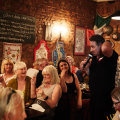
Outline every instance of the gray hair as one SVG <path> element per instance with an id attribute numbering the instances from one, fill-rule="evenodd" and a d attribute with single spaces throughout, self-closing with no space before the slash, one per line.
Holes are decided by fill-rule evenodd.
<path id="1" fill-rule="evenodd" d="M 56 68 L 52 65 L 50 65 L 46 66 L 42 71 L 42 74 L 47 73 L 49 73 L 51 76 L 52 77 L 51 84 L 59 84 L 60 82 L 59 76 Z M 43 79 L 43 84 L 44 82 L 44 77 Z"/>
<path id="2" fill-rule="evenodd" d="M 116 87 L 116 89 L 115 87 L 111 93 L 111 97 L 119 101 L 120 101 L 120 87 Z"/>
<path id="3" fill-rule="evenodd" d="M 13 115 L 17 112 L 15 108 L 17 106 L 18 106 L 21 102 L 24 109 L 24 101 L 23 100 L 21 91 L 15 91 L 11 88 L 7 87 L 6 88 L 2 88 L 2 90 L 0 90 L 0 120 L 4 118 L 6 114 L 12 114 Z"/>

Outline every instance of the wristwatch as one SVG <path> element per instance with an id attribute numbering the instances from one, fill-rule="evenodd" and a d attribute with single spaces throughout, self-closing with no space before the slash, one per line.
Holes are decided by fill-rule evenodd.
<path id="1" fill-rule="evenodd" d="M 43 99 L 46 100 L 48 99 L 48 96 L 47 96 Z"/>

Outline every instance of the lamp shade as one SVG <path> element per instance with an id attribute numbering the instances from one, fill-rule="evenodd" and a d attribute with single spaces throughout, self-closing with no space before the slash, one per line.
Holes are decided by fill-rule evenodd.
<path id="1" fill-rule="evenodd" d="M 120 11 L 119 11 L 115 12 L 115 13 L 111 15 L 111 19 L 118 20 L 120 20 Z"/>

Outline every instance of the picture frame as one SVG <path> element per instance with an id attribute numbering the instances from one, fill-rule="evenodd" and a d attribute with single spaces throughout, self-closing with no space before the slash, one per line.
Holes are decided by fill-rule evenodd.
<path id="1" fill-rule="evenodd" d="M 47 46 L 47 42 L 42 40 L 41 39 L 39 43 L 34 49 L 34 61 L 37 59 L 44 58 L 49 59 L 49 48 Z"/>
<path id="2" fill-rule="evenodd" d="M 4 59 L 7 58 L 11 59 L 15 64 L 17 61 L 21 61 L 22 51 L 22 44 L 20 43 L 11 43 L 3 42 L 3 57 Z"/>
<path id="3" fill-rule="evenodd" d="M 86 37 L 86 32 L 85 28 L 84 28 L 77 26 L 75 28 L 75 33 L 74 46 L 74 55 L 85 55 L 85 37 L 86 39 L 85 35 Z"/>

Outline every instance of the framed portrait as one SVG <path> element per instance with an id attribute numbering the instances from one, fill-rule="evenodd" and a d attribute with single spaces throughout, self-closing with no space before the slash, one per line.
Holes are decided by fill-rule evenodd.
<path id="1" fill-rule="evenodd" d="M 85 40 L 86 32 L 85 28 L 84 28 L 77 26 L 75 28 L 75 33 L 74 46 L 74 55 L 85 55 Z"/>

